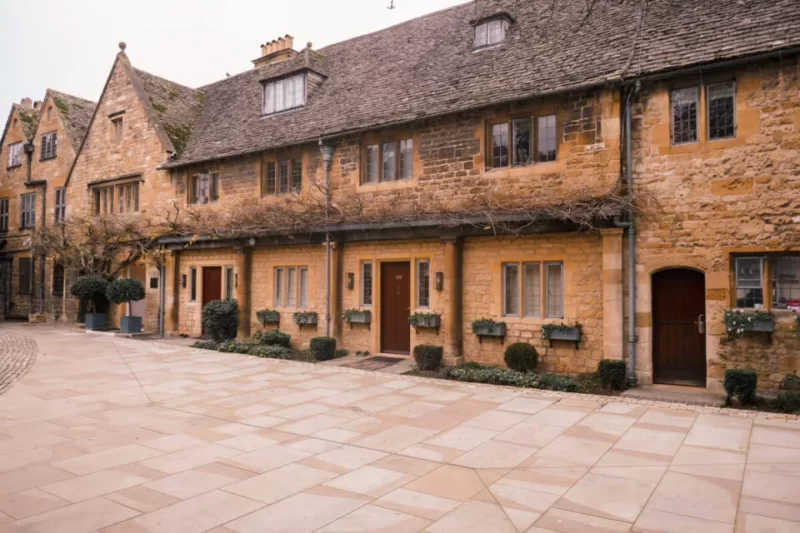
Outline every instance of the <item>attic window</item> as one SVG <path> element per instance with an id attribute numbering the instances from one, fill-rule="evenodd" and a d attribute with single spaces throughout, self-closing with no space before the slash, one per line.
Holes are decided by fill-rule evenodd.
<path id="1" fill-rule="evenodd" d="M 474 48 L 480 48 L 493 46 L 501 43 L 505 41 L 507 31 L 509 24 L 509 20 L 505 17 L 494 17 L 496 18 L 487 19 L 480 21 L 475 25 L 475 33 Z"/>
<path id="2" fill-rule="evenodd" d="M 302 73 L 293 76 L 270 82 L 264 84 L 263 114 L 271 114 L 303 106 L 305 104 L 306 90 L 306 74 Z"/>

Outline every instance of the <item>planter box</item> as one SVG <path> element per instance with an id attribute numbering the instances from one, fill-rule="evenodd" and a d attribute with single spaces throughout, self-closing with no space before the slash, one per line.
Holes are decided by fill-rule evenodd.
<path id="1" fill-rule="evenodd" d="M 134 316 L 124 316 L 120 318 L 120 332 L 132 334 L 139 333 L 142 331 L 142 317 Z"/>
<path id="2" fill-rule="evenodd" d="M 421 318 L 413 327 L 420 328 L 435 328 L 437 329 L 441 327 L 441 316 L 436 315 Z"/>
<path id="3" fill-rule="evenodd" d="M 88 330 L 102 330 L 106 329 L 106 314 L 102 313 L 95 313 L 91 314 L 85 314 L 85 328 Z"/>
<path id="4" fill-rule="evenodd" d="M 269 312 L 257 314 L 257 319 L 263 324 L 278 324 L 280 321 L 280 313 L 275 311 Z"/>
<path id="5" fill-rule="evenodd" d="M 773 319 L 759 319 L 754 322 L 751 326 L 747 327 L 747 331 L 773 333 L 775 330 L 775 323 Z"/>
<path id="6" fill-rule="evenodd" d="M 318 321 L 318 316 L 316 313 L 312 315 L 300 316 L 301 317 L 295 316 L 294 319 L 295 323 L 300 326 L 305 325 L 317 325 Z"/>
<path id="7" fill-rule="evenodd" d="M 506 333 L 506 324 L 501 323 L 488 326 L 480 326 L 474 330 L 475 334 L 479 336 L 487 336 L 504 337 Z"/>
<path id="8" fill-rule="evenodd" d="M 362 312 L 351 313 L 347 322 L 352 325 L 353 324 L 371 324 L 371 311 L 364 311 Z"/>
<path id="9" fill-rule="evenodd" d="M 551 347 L 554 340 L 575 342 L 577 348 L 582 337 L 582 329 L 575 327 L 565 329 L 558 329 L 550 331 L 549 339 Z"/>

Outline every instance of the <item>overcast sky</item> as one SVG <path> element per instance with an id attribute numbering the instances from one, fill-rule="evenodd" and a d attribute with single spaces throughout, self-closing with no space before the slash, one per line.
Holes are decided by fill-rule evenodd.
<path id="1" fill-rule="evenodd" d="M 295 37 L 295 49 L 302 49 L 310 40 L 316 48 L 387 27 L 418 16 L 462 3 L 468 0 L 394 0 L 395 9 L 388 10 L 391 0 L 141 0 L 123 2 L 116 0 L 0 0 L 0 79 L 0 115 L 5 116 L 11 104 L 27 96 L 41 101 L 48 87 L 95 101 L 99 98 L 121 40 L 127 43 L 127 52 L 133 66 L 194 88 L 253 67 L 250 61 L 261 55 L 259 45 L 288 33 Z"/>

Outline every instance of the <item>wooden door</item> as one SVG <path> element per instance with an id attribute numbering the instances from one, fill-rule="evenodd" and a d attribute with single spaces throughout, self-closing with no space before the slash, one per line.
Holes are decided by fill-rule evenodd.
<path id="1" fill-rule="evenodd" d="M 400 263 L 381 263 L 381 351 L 387 353 L 410 354 L 410 327 L 408 320 L 410 313 L 411 302 L 410 295 L 411 291 L 410 262 Z"/>
<path id="2" fill-rule="evenodd" d="M 705 286 L 703 274 L 692 270 L 682 269 L 671 269 L 654 274 L 652 279 L 653 331 L 653 366 L 655 382 L 706 386 L 705 315 Z"/>
<path id="3" fill-rule="evenodd" d="M 222 271 L 222 267 L 203 267 L 202 282 L 202 303 L 204 307 L 209 301 L 221 299 Z"/>

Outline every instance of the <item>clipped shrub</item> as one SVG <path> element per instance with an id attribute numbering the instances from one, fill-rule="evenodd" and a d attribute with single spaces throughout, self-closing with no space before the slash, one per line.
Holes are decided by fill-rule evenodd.
<path id="1" fill-rule="evenodd" d="M 540 374 L 535 388 L 547 390 L 567 392 L 577 392 L 579 388 L 578 384 L 575 380 L 568 377 L 549 374 Z"/>
<path id="2" fill-rule="evenodd" d="M 318 361 L 324 361 L 333 359 L 336 351 L 336 339 L 331 337 L 316 337 L 311 339 L 310 344 L 310 350 L 314 357 Z"/>
<path id="3" fill-rule="evenodd" d="M 335 350 L 335 358 L 339 358 L 346 357 L 349 355 L 349 351 L 345 349 L 339 349 Z"/>
<path id="4" fill-rule="evenodd" d="M 229 340 L 220 342 L 218 346 L 218 351 L 228 353 L 250 354 L 250 352 L 252 345 L 248 343 L 244 343 L 238 342 L 234 340 Z"/>
<path id="5" fill-rule="evenodd" d="M 238 324 L 239 310 L 237 300 L 212 300 L 203 307 L 202 314 L 202 324 L 207 335 L 213 340 L 220 342 L 236 338 Z"/>
<path id="6" fill-rule="evenodd" d="M 273 345 L 285 347 L 289 348 L 291 336 L 289 334 L 283 333 L 277 330 L 270 330 L 268 331 L 259 331 L 254 334 L 252 339 L 255 343 L 265 345 Z"/>
<path id="7" fill-rule="evenodd" d="M 787 413 L 800 413 L 800 391 L 783 391 L 778 393 L 777 397 L 773 402 L 773 406 L 778 410 Z"/>
<path id="8" fill-rule="evenodd" d="M 614 390 L 624 390 L 626 383 L 626 365 L 624 361 L 620 360 L 608 360 L 604 359 L 599 362 L 597 372 L 598 377 L 603 387 Z"/>
<path id="9" fill-rule="evenodd" d="M 253 344 L 249 346 L 248 354 L 262 357 L 280 359 L 292 359 L 294 355 L 294 351 L 284 346 L 278 345 Z"/>
<path id="10" fill-rule="evenodd" d="M 755 371 L 751 369 L 726 369 L 724 376 L 723 385 L 727 394 L 727 402 L 730 403 L 732 399 L 736 398 L 740 404 L 750 404 L 754 403 L 756 399 L 757 375 Z"/>
<path id="11" fill-rule="evenodd" d="M 508 346 L 505 352 L 505 362 L 508 367 L 519 372 L 534 371 L 538 363 L 538 354 L 536 350 L 530 343 L 518 342 Z"/>
<path id="12" fill-rule="evenodd" d="M 191 347 L 207 350 L 218 350 L 219 346 L 217 342 L 213 341 L 196 341 Z"/>
<path id="13" fill-rule="evenodd" d="M 108 283 L 106 279 L 99 275 L 91 274 L 79 277 L 70 287 L 70 293 L 74 296 L 86 302 L 87 302 L 89 313 L 94 313 L 97 307 L 98 301 L 106 299 L 106 290 Z"/>
<path id="14" fill-rule="evenodd" d="M 800 391 L 800 375 L 799 377 L 796 369 L 790 374 L 786 374 L 781 384 L 781 388 L 785 390 L 794 391 Z"/>
<path id="15" fill-rule="evenodd" d="M 418 345 L 414 347 L 414 357 L 419 369 L 424 371 L 437 370 L 441 365 L 443 354 L 443 347 L 439 346 L 425 345 Z"/>
<path id="16" fill-rule="evenodd" d="M 107 284 L 105 292 L 107 299 L 116 304 L 128 303 L 128 302 L 141 300 L 145 298 L 145 290 L 143 284 L 136 279 L 128 278 L 116 279 Z"/>

